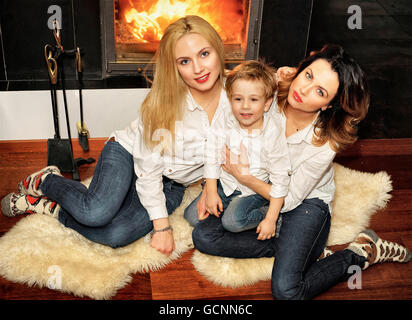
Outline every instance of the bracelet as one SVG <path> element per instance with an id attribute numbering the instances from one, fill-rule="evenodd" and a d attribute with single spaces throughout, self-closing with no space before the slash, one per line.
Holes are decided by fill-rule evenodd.
<path id="1" fill-rule="evenodd" d="M 202 189 L 203 190 L 206 184 L 206 179 L 204 179 L 201 181 L 201 185 Z"/>
<path id="2" fill-rule="evenodd" d="M 172 226 L 169 226 L 162 229 L 158 229 L 160 230 L 153 229 L 151 233 L 153 234 L 157 232 L 164 232 L 169 230 L 173 231 L 173 230 Z"/>

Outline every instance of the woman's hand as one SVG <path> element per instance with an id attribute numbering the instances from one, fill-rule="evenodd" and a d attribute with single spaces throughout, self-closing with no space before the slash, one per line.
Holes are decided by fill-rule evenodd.
<path id="1" fill-rule="evenodd" d="M 229 148 L 226 145 L 223 151 L 224 153 L 224 157 L 225 161 L 222 165 L 223 170 L 224 170 L 231 175 L 237 179 L 240 183 L 245 184 L 241 182 L 248 177 L 250 174 L 249 170 L 250 168 L 247 151 L 242 143 L 240 146 L 240 155 L 235 154 L 231 152 Z"/>
<path id="2" fill-rule="evenodd" d="M 257 228 L 256 233 L 260 233 L 259 234 L 257 238 L 259 240 L 266 240 L 271 238 L 275 236 L 276 228 L 276 223 L 277 219 L 272 219 L 267 217 L 261 221 Z"/>
<path id="3" fill-rule="evenodd" d="M 151 243 L 151 247 L 166 255 L 170 255 L 174 250 L 175 248 L 175 244 L 173 234 L 174 233 L 170 230 L 166 231 L 160 232 L 155 232 L 152 236 Z"/>
<path id="4" fill-rule="evenodd" d="M 206 205 L 206 209 L 207 213 L 215 215 L 218 218 L 223 211 L 223 205 L 221 200 L 217 192 L 210 192 L 210 191 L 206 193 L 206 197 L 205 201 Z"/>
<path id="5" fill-rule="evenodd" d="M 277 69 L 276 75 L 277 77 L 277 81 L 283 81 L 291 77 L 297 70 L 296 68 L 284 66 Z"/>
<path id="6" fill-rule="evenodd" d="M 203 189 L 202 193 L 196 206 L 197 208 L 198 216 L 198 220 L 200 221 L 206 219 L 209 215 L 209 214 L 206 209 L 206 189 Z"/>
<path id="7" fill-rule="evenodd" d="M 162 231 L 153 233 L 151 241 L 151 246 L 155 249 L 164 254 L 169 255 L 174 251 L 175 247 L 174 239 L 172 230 L 168 230 L 166 231 Z M 161 218 L 153 220 L 153 224 L 154 230 L 160 230 L 169 227 L 170 223 L 168 218 Z"/>

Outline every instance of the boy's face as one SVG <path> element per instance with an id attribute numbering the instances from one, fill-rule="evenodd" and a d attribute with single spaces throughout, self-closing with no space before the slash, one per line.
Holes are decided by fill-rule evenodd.
<path id="1" fill-rule="evenodd" d="M 266 99 L 264 92 L 264 84 L 259 80 L 249 80 L 239 79 L 234 82 L 232 86 L 231 107 L 234 115 L 238 121 L 242 129 L 248 129 L 250 131 L 254 129 L 261 129 L 263 124 L 263 114 L 268 111 L 274 98 Z"/>

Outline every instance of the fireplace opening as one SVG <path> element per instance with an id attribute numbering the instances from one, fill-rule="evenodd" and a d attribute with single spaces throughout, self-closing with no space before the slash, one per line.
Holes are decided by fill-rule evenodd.
<path id="1" fill-rule="evenodd" d="M 131 0 L 101 0 L 103 67 L 103 76 L 108 77 L 112 75 L 128 74 L 132 75 L 141 72 L 150 63 L 165 29 L 169 24 L 186 15 L 197 15 L 205 19 L 216 29 L 223 41 L 225 49 L 225 60 L 227 64 L 236 64 L 247 59 L 256 59 L 258 56 L 263 0 Z"/>

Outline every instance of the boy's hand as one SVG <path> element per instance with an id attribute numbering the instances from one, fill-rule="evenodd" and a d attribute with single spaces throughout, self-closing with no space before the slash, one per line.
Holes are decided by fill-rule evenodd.
<path id="1" fill-rule="evenodd" d="M 266 218 L 261 221 L 257 228 L 257 229 L 256 233 L 260 233 L 259 234 L 257 238 L 259 240 L 266 240 L 271 238 L 275 236 L 277 218 L 275 219 L 266 217 Z"/>
<path id="2" fill-rule="evenodd" d="M 242 179 L 246 179 L 250 174 L 250 166 L 246 147 L 242 143 L 240 146 L 240 156 L 230 151 L 230 150 L 226 145 L 223 151 L 223 156 L 224 162 L 222 165 L 222 169 L 236 178 L 240 183 L 244 184 Z"/>
<path id="3" fill-rule="evenodd" d="M 219 217 L 223 210 L 223 205 L 221 200 L 217 192 L 207 192 L 206 195 L 206 210 L 208 214 L 212 214 L 216 216 L 217 217 Z"/>

